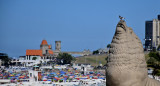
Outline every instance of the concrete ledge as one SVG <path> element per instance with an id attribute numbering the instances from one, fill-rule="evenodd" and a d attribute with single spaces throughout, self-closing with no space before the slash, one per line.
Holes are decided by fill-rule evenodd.
<path id="1" fill-rule="evenodd" d="M 10 83 L 10 80 L 8 79 L 0 79 L 0 83 Z"/>

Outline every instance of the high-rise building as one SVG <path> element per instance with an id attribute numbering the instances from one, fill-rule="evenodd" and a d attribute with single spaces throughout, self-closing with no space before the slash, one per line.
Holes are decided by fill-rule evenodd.
<path id="1" fill-rule="evenodd" d="M 158 15 L 158 20 L 160 20 L 160 15 Z"/>
<path id="2" fill-rule="evenodd" d="M 154 19 L 151 21 L 146 21 L 145 24 L 145 49 L 148 50 L 157 49 L 160 44 L 160 20 L 158 19 Z M 159 19 L 159 14 L 158 17 Z"/>

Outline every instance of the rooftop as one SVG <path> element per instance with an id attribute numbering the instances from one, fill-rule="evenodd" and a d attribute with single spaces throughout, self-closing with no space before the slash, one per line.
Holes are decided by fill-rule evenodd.
<path id="1" fill-rule="evenodd" d="M 48 45 L 47 41 L 46 40 L 42 40 L 41 45 Z"/>
<path id="2" fill-rule="evenodd" d="M 26 55 L 30 55 L 39 56 L 43 56 L 42 51 L 43 50 L 26 50 Z"/>

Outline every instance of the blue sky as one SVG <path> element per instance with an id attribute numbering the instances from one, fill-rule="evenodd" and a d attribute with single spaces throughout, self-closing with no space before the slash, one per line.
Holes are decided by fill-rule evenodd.
<path id="1" fill-rule="evenodd" d="M 160 12 L 160 0 L 0 0 L 0 41 L 0 51 L 8 54 L 9 56 L 14 57 L 25 55 L 26 49 L 40 49 L 40 44 L 43 39 L 47 40 L 48 44 L 52 44 L 53 49 L 54 51 L 55 40 L 62 40 L 62 51 L 82 51 L 85 49 L 89 49 L 92 51 L 101 48 L 105 48 L 111 41 L 115 31 L 116 25 L 119 20 L 118 15 L 124 16 L 128 26 L 133 28 L 134 31 L 142 41 L 144 39 L 145 27 L 145 21 L 155 19 Z"/>

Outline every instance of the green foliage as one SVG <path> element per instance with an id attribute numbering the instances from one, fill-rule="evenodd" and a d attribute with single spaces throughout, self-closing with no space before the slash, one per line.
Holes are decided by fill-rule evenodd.
<path id="1" fill-rule="evenodd" d="M 41 60 L 39 64 L 36 65 L 40 67 L 42 66 L 42 62 Z"/>
<path id="2" fill-rule="evenodd" d="M 105 59 L 107 56 L 107 54 L 99 54 L 101 55 L 96 55 L 84 56 L 79 58 L 75 58 L 77 59 L 75 63 L 87 63 L 92 65 L 93 66 L 98 66 L 99 64 L 99 62 L 101 62 L 103 66 L 104 65 L 106 64 L 106 60 Z"/>
<path id="3" fill-rule="evenodd" d="M 107 61 L 108 60 L 108 56 L 104 59 Z"/>
<path id="4" fill-rule="evenodd" d="M 64 62 L 61 64 L 70 64 L 72 60 L 74 60 L 73 56 L 69 55 L 71 54 L 65 53 L 61 53 L 56 57 Z"/>
<path id="5" fill-rule="evenodd" d="M 109 44 L 108 43 L 107 48 L 110 48 L 111 46 L 111 44 Z"/>
<path id="6" fill-rule="evenodd" d="M 153 46 L 152 52 L 156 52 L 157 51 L 155 46 L 154 48 Z"/>
<path id="7" fill-rule="evenodd" d="M 36 60 L 37 58 L 38 57 L 33 57 L 32 60 Z"/>
<path id="8" fill-rule="evenodd" d="M 100 52 L 97 50 L 92 52 L 94 53 L 92 54 L 98 54 Z"/>
<path id="9" fill-rule="evenodd" d="M 52 69 L 54 69 L 54 64 L 52 64 Z"/>
<path id="10" fill-rule="evenodd" d="M 11 62 L 11 60 L 8 56 L 8 55 L 4 53 L 0 53 L 0 58 L 2 62 L 2 65 L 8 67 Z"/>
<path id="11" fill-rule="evenodd" d="M 147 61 L 147 66 L 153 69 L 153 76 L 158 75 L 159 77 L 160 73 L 160 54 L 157 52 L 151 52 L 147 55 L 149 55 L 149 57 Z"/>
<path id="12" fill-rule="evenodd" d="M 154 61 L 160 62 L 160 56 L 159 52 L 150 52 L 149 55 L 149 57 L 153 58 L 154 59 L 156 60 Z"/>
<path id="13" fill-rule="evenodd" d="M 73 57 L 72 61 L 75 62 L 76 60 L 77 59 Z"/>
<path id="14" fill-rule="evenodd" d="M 160 46 L 159 44 L 157 50 L 160 51 Z"/>

